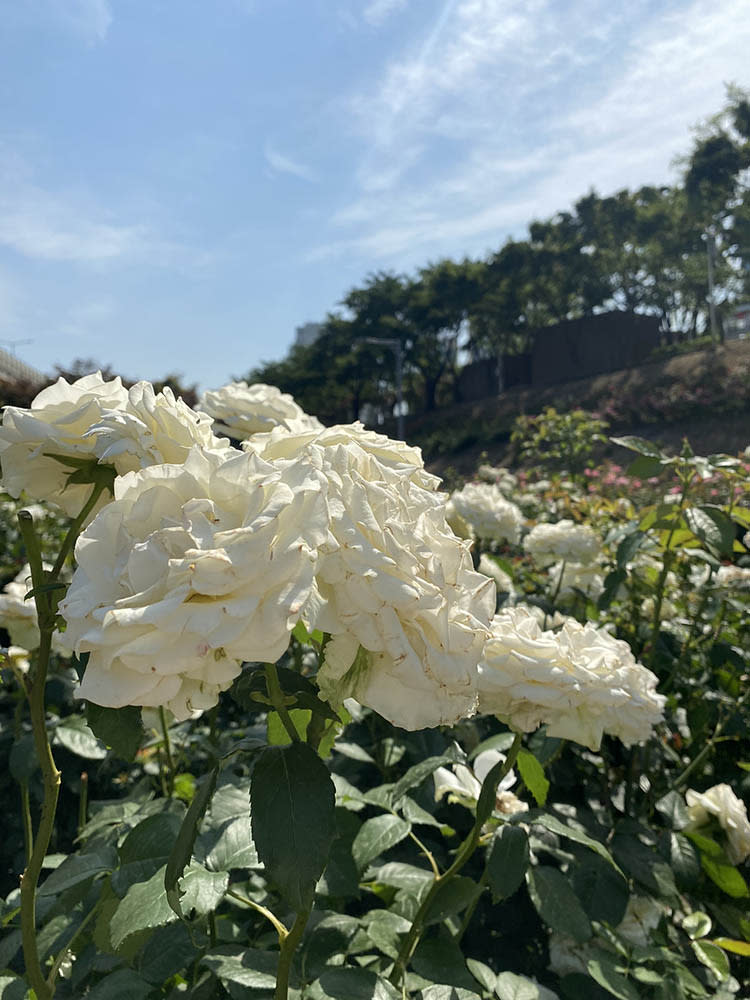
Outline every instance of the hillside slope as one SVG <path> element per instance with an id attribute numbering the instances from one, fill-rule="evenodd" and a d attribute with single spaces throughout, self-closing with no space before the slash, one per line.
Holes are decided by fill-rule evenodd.
<path id="1" fill-rule="evenodd" d="M 750 444 L 750 341 L 734 341 L 717 348 L 689 353 L 629 369 L 543 388 L 515 387 L 498 396 L 450 407 L 407 421 L 407 440 L 422 447 L 427 464 L 438 473 L 449 466 L 464 474 L 475 468 L 478 456 L 485 451 L 490 461 L 506 460 L 512 423 L 519 413 L 535 414 L 550 405 L 562 410 L 581 407 L 598 413 L 609 422 L 612 434 L 636 433 L 658 441 L 668 448 L 678 448 L 683 436 L 687 436 L 696 452 L 706 454 L 719 451 L 734 453 Z"/>

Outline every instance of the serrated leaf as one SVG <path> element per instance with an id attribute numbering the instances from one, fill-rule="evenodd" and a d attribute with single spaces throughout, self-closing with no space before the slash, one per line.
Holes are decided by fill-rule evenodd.
<path id="1" fill-rule="evenodd" d="M 53 743 L 61 746 L 80 757 L 92 760 L 102 759 L 107 756 L 107 751 L 104 745 L 93 733 L 82 716 L 68 716 L 55 727 Z"/>
<path id="2" fill-rule="evenodd" d="M 550 783 L 545 776 L 544 770 L 532 753 L 525 749 L 521 749 L 518 755 L 517 764 L 521 777 L 539 806 L 545 805 Z"/>
<path id="3" fill-rule="evenodd" d="M 684 797 L 675 791 L 670 791 L 657 801 L 655 805 L 656 810 L 665 818 L 671 829 L 679 831 L 688 825 L 689 819 Z"/>
<path id="4" fill-rule="evenodd" d="M 284 747 L 267 747 L 257 758 L 251 779 L 251 801 L 252 835 L 260 861 L 265 865 L 267 875 L 277 886 L 284 898 L 295 911 L 305 910 L 311 905 L 315 886 L 323 871 L 336 833 L 335 812 L 335 789 L 327 768 L 310 746 L 300 742 Z"/>
<path id="5" fill-rule="evenodd" d="M 440 923 L 449 916 L 460 912 L 469 906 L 483 890 L 472 879 L 462 876 L 455 876 L 446 882 L 440 884 L 424 917 L 426 925 Z"/>
<path id="6" fill-rule="evenodd" d="M 490 890 L 495 901 L 510 897 L 522 883 L 529 863 L 529 845 L 527 832 L 519 826 L 505 825 L 499 828 L 493 839 L 487 860 L 487 873 Z"/>
<path id="7" fill-rule="evenodd" d="M 191 859 L 200 823 L 210 802 L 215 789 L 218 775 L 218 768 L 214 768 L 202 782 L 188 809 L 171 852 L 165 869 L 164 884 L 168 904 L 178 917 L 183 916 L 180 904 L 179 880 Z"/>
<path id="8" fill-rule="evenodd" d="M 375 881 L 382 884 L 409 891 L 415 894 L 419 893 L 424 886 L 432 882 L 434 877 L 432 872 L 422 868 L 400 862 L 389 862 L 379 867 L 375 873 Z"/>
<path id="9" fill-rule="evenodd" d="M 144 733 L 140 708 L 136 706 L 126 706 L 122 708 L 110 708 L 97 705 L 92 702 L 86 702 L 86 717 L 88 725 L 95 736 L 111 749 L 114 754 L 128 762 L 133 760 L 140 746 Z"/>
<path id="10" fill-rule="evenodd" d="M 529 870 L 526 877 L 530 896 L 537 911 L 544 922 L 552 929 L 572 937 L 581 942 L 589 940 L 593 933 L 589 919 L 565 876 L 557 869 L 550 866 L 538 866 Z"/>
<path id="11" fill-rule="evenodd" d="M 110 934 L 112 945 L 116 950 L 131 935 L 142 930 L 162 926 L 177 919 L 177 915 L 169 903 L 165 889 L 165 876 L 166 866 L 161 866 L 148 881 L 136 883 L 129 888 L 112 916 L 110 924 Z"/>
<path id="12" fill-rule="evenodd" d="M 181 896 L 180 901 L 185 913 L 190 914 L 193 910 L 196 916 L 204 916 L 215 911 L 223 899 L 228 885 L 229 875 L 228 871 L 216 872 L 209 871 L 197 862 L 192 861 L 184 873 L 180 881 Z"/>
<path id="13" fill-rule="evenodd" d="M 308 1000 L 401 1000 L 401 994 L 385 979 L 366 969 L 348 968 L 333 968 L 328 970 L 307 989 Z"/>
<path id="14" fill-rule="evenodd" d="M 444 754 L 427 758 L 410 767 L 402 777 L 393 785 L 391 793 L 391 801 L 395 806 L 406 792 L 419 785 L 439 767 L 449 765 L 461 759 L 457 754 Z"/>
<path id="15" fill-rule="evenodd" d="M 165 812 L 147 817 L 129 831 L 119 849 L 120 861 L 122 865 L 152 858 L 167 859 L 170 845 L 174 843 L 179 835 L 184 817 L 175 812 Z"/>
<path id="16" fill-rule="evenodd" d="M 689 507 L 683 511 L 683 517 L 690 531 L 702 542 L 717 551 L 722 551 L 722 534 L 714 519 L 698 507 Z"/>
<path id="17" fill-rule="evenodd" d="M 397 844 L 409 834 L 411 827 L 409 823 L 402 819 L 391 814 L 384 814 L 365 821 L 354 839 L 352 846 L 352 854 L 356 863 L 360 869 L 364 869 L 369 862 Z"/>
<path id="18" fill-rule="evenodd" d="M 598 858 L 590 858 L 583 864 L 578 866 L 573 873 L 573 888 L 583 907 L 590 919 L 616 926 L 622 921 L 628 904 L 629 894 L 627 881 L 609 864 Z"/>
<path id="19" fill-rule="evenodd" d="M 417 995 L 417 1000 L 481 1000 L 480 996 L 476 992 L 461 987 L 439 984 L 435 984 L 419 991 Z"/>
<path id="20" fill-rule="evenodd" d="M 250 989 L 258 989 L 273 990 L 275 986 L 278 961 L 278 953 L 243 947 L 236 945 L 227 945 L 210 950 L 199 963 L 209 969 L 223 984 L 231 983 Z"/>
<path id="21" fill-rule="evenodd" d="M 205 855 L 203 859 L 207 869 L 216 872 L 224 872 L 239 868 L 248 868 L 257 867 L 259 859 L 253 842 L 249 803 L 248 799 L 247 815 L 232 818 L 219 827 L 213 827 L 201 834 L 198 842 Z"/>
<path id="22" fill-rule="evenodd" d="M 86 995 L 87 1000 L 141 1000 L 148 995 L 151 990 L 151 985 L 140 975 L 131 969 L 120 969 L 107 975 L 96 984 Z"/>
<path id="23" fill-rule="evenodd" d="M 478 960 L 471 958 L 467 958 L 466 963 L 469 970 L 474 977 L 484 989 L 490 992 L 494 992 L 497 980 L 497 975 L 489 966 Z"/>
<path id="24" fill-rule="evenodd" d="M 750 894 L 746 882 L 738 870 L 726 860 L 722 858 L 711 857 L 701 851 L 701 864 L 708 877 L 724 892 L 732 898 L 747 898 Z"/>
<path id="25" fill-rule="evenodd" d="M 623 874 L 609 852 L 604 845 L 587 834 L 563 822 L 550 813 L 539 813 L 535 811 L 525 815 L 523 821 L 543 826 L 552 832 L 585 846 L 597 854 L 617 871 L 621 875 Z"/>
<path id="26" fill-rule="evenodd" d="M 95 876 L 113 871 L 118 862 L 116 849 L 103 846 L 99 849 L 88 853 L 70 855 L 59 867 L 52 872 L 38 889 L 38 893 L 40 897 L 57 895 Z"/>
<path id="27" fill-rule="evenodd" d="M 630 563 L 646 537 L 645 533 L 639 530 L 635 530 L 626 535 L 619 543 L 616 554 L 616 561 L 618 569 L 624 569 L 629 562 Z"/>

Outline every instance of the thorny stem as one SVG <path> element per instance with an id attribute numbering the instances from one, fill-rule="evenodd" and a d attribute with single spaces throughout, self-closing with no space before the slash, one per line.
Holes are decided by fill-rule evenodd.
<path id="1" fill-rule="evenodd" d="M 285 702 L 277 671 L 275 664 L 267 663 L 264 666 L 269 698 L 275 710 L 278 714 L 292 742 L 301 742 L 299 734 L 293 723 Z"/>
<path id="2" fill-rule="evenodd" d="M 36 897 L 39 878 L 53 832 L 61 777 L 55 762 L 47 734 L 45 692 L 59 593 L 45 585 L 57 583 L 59 574 L 85 520 L 95 505 L 104 488 L 101 484 L 96 484 L 81 512 L 69 528 L 52 571 L 44 571 L 41 551 L 31 514 L 24 509 L 19 512 L 18 521 L 29 562 L 40 636 L 39 652 L 34 673 L 25 686 L 36 753 L 39 763 L 44 791 L 40 818 L 26 866 L 20 881 L 22 947 L 28 980 L 38 1000 L 52 1000 L 55 990 L 54 981 L 60 965 L 54 964 L 49 977 L 45 978 L 40 962 L 36 930 Z"/>
<path id="3" fill-rule="evenodd" d="M 470 833 L 459 848 L 452 864 L 442 875 L 435 877 L 415 916 L 410 929 L 402 944 L 392 970 L 390 978 L 391 984 L 398 987 L 402 980 L 409 962 L 420 939 L 426 918 L 437 894 L 443 885 L 459 873 L 470 859 L 479 844 L 483 822 L 478 816 Z M 517 733 L 504 763 L 495 780 L 495 789 L 514 765 L 521 746 L 522 734 Z M 276 996 L 273 1000 L 283 1000 Z"/>

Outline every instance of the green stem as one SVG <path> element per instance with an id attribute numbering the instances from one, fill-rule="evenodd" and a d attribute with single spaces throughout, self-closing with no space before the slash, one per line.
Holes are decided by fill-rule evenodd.
<path id="1" fill-rule="evenodd" d="M 96 505 L 102 493 L 107 487 L 103 484 L 96 484 L 80 513 L 74 520 L 65 538 L 50 575 L 53 580 L 57 579 L 64 565 L 66 558 L 73 548 L 83 525 L 88 516 Z"/>
<path id="2" fill-rule="evenodd" d="M 25 861 L 27 867 L 31 858 L 33 843 L 33 829 L 30 806 L 29 788 L 27 779 L 21 779 L 20 786 L 24 835 Z"/>
<path id="3" fill-rule="evenodd" d="M 285 702 L 285 697 L 279 679 L 276 664 L 268 663 L 264 665 L 268 694 L 274 709 L 278 714 L 292 742 L 301 742 L 299 733 L 293 723 Z"/>
<path id="4" fill-rule="evenodd" d="M 159 706 L 159 715 L 163 739 L 163 744 L 167 765 L 167 778 L 166 785 L 168 797 L 173 797 L 174 787 L 175 768 L 167 720 L 164 706 Z"/>
<path id="5" fill-rule="evenodd" d="M 454 861 L 444 873 L 434 879 L 415 916 L 410 929 L 402 944 L 392 970 L 390 978 L 391 985 L 399 987 L 412 956 L 420 940 L 426 918 L 437 894 L 443 885 L 459 873 L 470 859 L 478 846 L 484 821 L 481 816 L 477 816 L 473 828 L 458 850 Z M 521 746 L 522 734 L 517 733 L 503 765 L 494 780 L 495 792 L 499 784 L 514 765 Z"/>
<path id="6" fill-rule="evenodd" d="M 249 907 L 265 917 L 273 926 L 277 933 L 280 941 L 287 936 L 289 932 L 285 925 L 266 907 L 239 893 L 232 889 L 228 889 L 226 894 L 239 902 Z"/>
<path id="7" fill-rule="evenodd" d="M 280 951 L 276 987 L 274 994 L 274 1000 L 287 1000 L 290 972 L 294 954 L 303 934 L 311 912 L 311 908 L 298 912 L 291 930 L 282 938 L 280 934 Z"/>
<path id="8" fill-rule="evenodd" d="M 79 802 L 78 831 L 79 835 L 87 821 L 88 793 L 88 772 L 82 772 L 80 778 L 80 795 Z"/>
<path id="9" fill-rule="evenodd" d="M 85 928 L 99 911 L 99 906 L 95 904 L 75 930 L 65 947 L 59 952 L 57 957 L 54 961 L 47 979 L 50 989 L 54 990 L 54 984 L 62 964 L 71 949 L 72 945 Z"/>

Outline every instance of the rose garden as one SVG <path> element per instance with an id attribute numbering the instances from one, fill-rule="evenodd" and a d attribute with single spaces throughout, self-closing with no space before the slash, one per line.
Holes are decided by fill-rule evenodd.
<path id="1" fill-rule="evenodd" d="M 419 450 L 354 424 L 326 428 L 275 388 L 234 384 L 206 394 L 195 411 L 167 391 L 92 375 L 44 389 L 28 409 L 6 407 L 0 431 L 3 649 L 0 735 L 7 764 L 0 785 L 4 813 L 0 998 L 154 1000 L 234 998 L 498 1000 L 741 998 L 750 973 L 750 892 L 744 875 L 750 850 L 747 643 L 750 600 L 750 456 L 667 453 L 642 438 L 615 438 L 624 467 L 591 459 L 586 444 L 605 429 L 581 412 L 581 450 L 547 468 L 557 414 L 518 423 L 519 468 L 484 467 L 451 494 L 424 467 Z"/>

